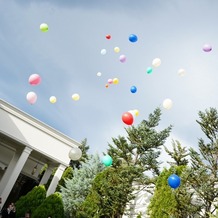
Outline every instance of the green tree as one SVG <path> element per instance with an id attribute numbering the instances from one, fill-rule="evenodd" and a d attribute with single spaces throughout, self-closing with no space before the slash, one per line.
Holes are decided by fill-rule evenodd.
<path id="1" fill-rule="evenodd" d="M 80 169 L 75 169 L 73 175 L 72 179 L 66 179 L 65 182 L 65 188 L 63 185 L 61 188 L 61 192 L 64 205 L 65 212 L 68 217 L 71 214 L 75 214 L 77 209 L 82 203 L 88 194 L 91 187 L 93 181 L 96 175 L 103 170 L 104 167 L 100 160 L 99 156 L 96 154 L 95 156 L 91 155 L 86 162 L 81 165 Z"/>
<path id="2" fill-rule="evenodd" d="M 24 196 L 21 196 L 16 203 L 16 213 L 17 217 L 23 217 L 27 211 L 31 211 L 31 213 L 43 202 L 46 197 L 46 190 L 44 186 L 42 185 L 38 186 L 36 186 L 29 192 Z"/>
<path id="3" fill-rule="evenodd" d="M 180 142 L 177 140 L 172 140 L 173 151 L 171 151 L 165 146 L 164 145 L 165 150 L 170 157 L 175 161 L 173 162 L 167 162 L 171 165 L 181 166 L 182 165 L 187 165 L 188 163 L 188 159 L 186 158 L 189 154 L 186 148 L 187 147 L 182 147 Z"/>
<path id="4" fill-rule="evenodd" d="M 65 183 L 66 179 L 71 179 L 73 176 L 73 169 L 70 165 L 69 167 L 67 167 L 63 173 L 62 177 L 61 178 L 58 183 L 56 190 L 56 192 L 60 192 L 61 190 L 62 185 L 64 187 L 65 187 Z"/>
<path id="5" fill-rule="evenodd" d="M 51 216 L 53 218 L 63 218 L 64 216 L 64 209 L 62 200 L 61 195 L 61 194 L 57 192 L 53 194 L 52 194 L 46 198 L 38 208 L 33 212 L 31 217 L 34 218 L 44 217 L 46 218 L 49 216 Z"/>
<path id="6" fill-rule="evenodd" d="M 132 185 L 129 181 L 129 166 L 122 166 L 117 168 L 111 167 L 106 168 L 103 172 L 99 173 L 94 180 L 92 187 L 86 199 L 81 206 L 77 212 L 77 218 L 94 218 L 92 217 L 117 218 L 122 217 L 123 213 L 124 214 L 126 202 L 130 201 L 133 197 L 133 195 L 128 195 L 125 193 L 132 193 L 133 189 Z"/>
<path id="7" fill-rule="evenodd" d="M 205 112 L 200 111 L 198 115 L 199 115 L 199 120 L 196 121 L 200 125 L 201 129 L 205 135 L 205 139 L 201 138 L 199 139 L 198 144 L 199 151 L 197 151 L 193 148 L 190 149 L 190 154 L 192 167 L 189 174 L 189 181 L 191 186 L 194 190 L 198 198 L 201 199 L 202 213 L 202 217 L 208 218 L 210 214 L 211 214 L 217 209 L 218 205 L 213 203 L 218 196 L 218 177 L 217 173 L 218 169 L 218 114 L 216 108 L 210 108 L 209 110 L 205 110 Z"/>

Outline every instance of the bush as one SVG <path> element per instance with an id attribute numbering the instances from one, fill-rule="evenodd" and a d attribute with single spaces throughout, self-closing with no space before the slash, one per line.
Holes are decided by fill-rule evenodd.
<path id="1" fill-rule="evenodd" d="M 59 195 L 61 194 L 57 192 L 53 194 L 52 194 L 46 198 L 40 206 L 35 210 L 34 211 L 31 217 L 32 218 L 46 218 L 49 216 L 51 216 L 53 218 L 63 218 L 64 216 L 64 209 L 61 195 Z"/>
<path id="2" fill-rule="evenodd" d="M 46 191 L 44 186 L 42 185 L 38 186 L 36 186 L 29 192 L 24 196 L 21 196 L 16 203 L 16 213 L 17 217 L 23 217 L 27 211 L 31 211 L 31 213 L 45 200 L 46 196 Z"/>

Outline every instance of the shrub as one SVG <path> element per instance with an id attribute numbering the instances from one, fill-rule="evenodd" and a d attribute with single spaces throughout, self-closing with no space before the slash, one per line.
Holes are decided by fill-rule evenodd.
<path id="1" fill-rule="evenodd" d="M 46 198 L 40 206 L 35 210 L 34 211 L 31 217 L 32 218 L 46 218 L 49 216 L 51 216 L 53 218 L 63 218 L 64 216 L 64 209 L 61 194 L 57 192 L 53 193 L 55 194 L 52 194 Z"/>
<path id="2" fill-rule="evenodd" d="M 24 196 L 21 196 L 16 203 L 16 213 L 17 217 L 22 217 L 26 214 L 24 213 L 28 211 L 34 212 L 35 209 L 45 200 L 46 196 L 46 191 L 44 186 L 42 185 L 38 185 L 40 186 L 36 186 L 29 192 Z"/>

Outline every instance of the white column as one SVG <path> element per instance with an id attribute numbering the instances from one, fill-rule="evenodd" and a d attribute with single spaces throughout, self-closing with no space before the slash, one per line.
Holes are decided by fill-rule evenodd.
<path id="1" fill-rule="evenodd" d="M 46 184 L 48 181 L 52 173 L 52 168 L 48 166 L 45 172 L 44 173 L 43 178 L 42 176 L 41 180 L 39 184 L 42 185 Z"/>
<path id="2" fill-rule="evenodd" d="M 6 171 L 4 174 L 0 183 L 0 195 L 2 198 L 2 204 L 3 206 L 8 197 L 16 181 L 26 162 L 32 150 L 31 148 L 27 147 L 26 147 L 21 151 L 16 151 L 8 166 Z"/>
<path id="3" fill-rule="evenodd" d="M 46 197 L 47 196 L 48 196 L 54 193 L 58 184 L 58 183 L 61 178 L 64 171 L 66 167 L 67 166 L 61 165 L 63 164 L 60 164 L 55 173 L 51 182 L 47 191 Z"/>

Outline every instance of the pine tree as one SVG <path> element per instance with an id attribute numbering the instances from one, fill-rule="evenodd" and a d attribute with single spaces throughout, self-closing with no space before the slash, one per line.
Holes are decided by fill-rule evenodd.
<path id="1" fill-rule="evenodd" d="M 170 157 L 175 161 L 173 162 L 168 162 L 170 165 L 175 166 L 173 165 L 179 166 L 184 165 L 185 167 L 188 163 L 188 159 L 185 157 L 189 156 L 189 154 L 186 148 L 187 147 L 182 147 L 180 142 L 177 140 L 172 140 L 173 151 L 171 151 L 165 146 L 164 145 L 165 150 Z"/>
<path id="2" fill-rule="evenodd" d="M 202 217 L 208 218 L 210 213 L 213 213 L 217 208 L 217 204 L 214 204 L 214 202 L 218 196 L 218 177 L 217 173 L 218 169 L 218 114 L 216 108 L 210 108 L 209 110 L 205 110 L 205 112 L 200 111 L 198 115 L 199 115 L 199 119 L 197 121 L 206 137 L 205 139 L 201 138 L 199 139 L 198 144 L 199 152 L 191 148 L 190 153 L 192 168 L 190 171 L 189 180 L 191 185 L 198 197 L 202 201 L 200 201 L 202 208 Z"/>
<path id="3" fill-rule="evenodd" d="M 65 188 L 63 185 L 61 188 L 61 193 L 64 205 L 65 213 L 68 215 L 72 214 L 73 215 L 84 200 L 88 194 L 92 184 L 93 180 L 98 173 L 102 171 L 104 167 L 100 160 L 99 156 L 97 155 L 93 156 L 91 155 L 85 163 L 82 163 L 80 169 L 74 169 L 73 175 L 72 179 L 66 179 L 65 184 Z"/>

